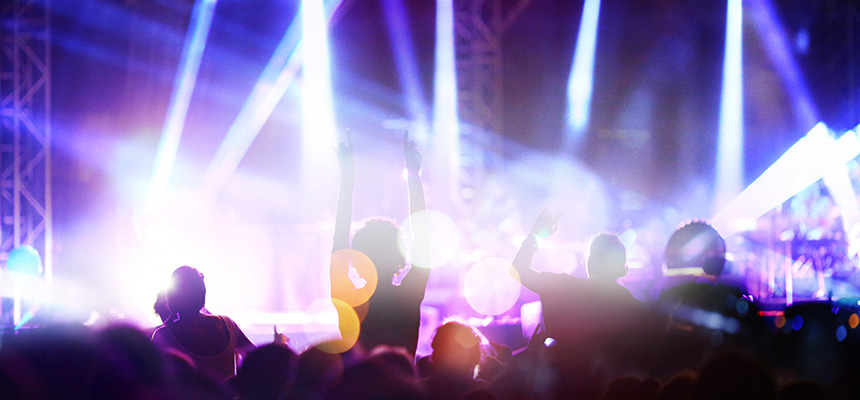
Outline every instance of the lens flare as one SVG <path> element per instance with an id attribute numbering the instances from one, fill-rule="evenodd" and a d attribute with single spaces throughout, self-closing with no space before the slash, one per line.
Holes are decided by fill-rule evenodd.
<path id="1" fill-rule="evenodd" d="M 836 337 L 838 342 L 841 342 L 845 340 L 847 336 L 847 329 L 843 326 L 841 325 L 837 328 L 836 333 Z"/>
<path id="2" fill-rule="evenodd" d="M 331 298 L 322 298 L 314 301 L 308 306 L 305 312 L 308 317 L 307 323 L 301 324 L 301 328 L 309 343 L 315 345 L 326 342 L 340 339 L 339 328 L 339 313 Z"/>
<path id="3" fill-rule="evenodd" d="M 346 352 L 353 347 L 357 341 L 360 331 L 360 323 L 357 315 L 353 308 L 343 301 L 336 299 L 332 299 L 338 316 L 338 323 L 340 334 L 340 339 L 324 342 L 316 345 L 317 348 L 325 352 L 334 354 Z"/>
<path id="4" fill-rule="evenodd" d="M 433 210 L 418 211 L 411 215 L 400 224 L 400 229 L 405 240 L 400 243 L 400 251 L 405 256 L 408 252 L 405 244 L 412 243 L 411 260 L 411 265 L 426 268 L 434 268 L 448 263 L 459 251 L 459 245 L 461 236 L 458 228 L 451 218 L 441 212 Z M 413 241 L 415 232 L 427 231 L 430 239 L 430 249 L 424 248 L 423 244 Z"/>
<path id="5" fill-rule="evenodd" d="M 467 272 L 464 283 L 464 296 L 469 304 L 475 311 L 487 315 L 497 315 L 508 311 L 516 302 L 519 296 L 521 288 L 518 277 L 512 276 L 513 272 L 510 261 L 497 258 L 491 258 L 480 261 Z"/>
<path id="6" fill-rule="evenodd" d="M 353 307 L 366 302 L 373 294 L 377 286 L 377 271 L 371 259 L 360 251 L 351 249 L 341 249 L 332 254 L 331 263 L 331 282 L 332 298 L 341 300 Z"/>
<path id="7" fill-rule="evenodd" d="M 779 315 L 775 317 L 774 322 L 775 327 L 779 329 L 783 328 L 784 325 L 785 327 L 786 319 L 783 315 Z"/>
<path id="8" fill-rule="evenodd" d="M 849 325 L 851 329 L 856 329 L 858 325 L 859 323 L 860 325 L 860 317 L 855 313 L 854 313 L 850 315 L 849 320 Z"/>
<path id="9" fill-rule="evenodd" d="M 796 331 L 800 331 L 802 328 L 804 324 L 804 320 L 803 319 L 800 315 L 797 315 L 792 318 L 791 325 L 792 330 Z"/>

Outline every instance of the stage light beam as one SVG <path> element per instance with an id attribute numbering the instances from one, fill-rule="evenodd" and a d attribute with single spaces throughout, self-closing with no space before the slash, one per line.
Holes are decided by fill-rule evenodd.
<path id="1" fill-rule="evenodd" d="M 418 78 L 419 74 L 411 41 L 411 33 L 403 3 L 403 0 L 384 0 L 385 20 L 394 50 L 394 57 L 401 85 L 405 93 L 406 106 L 410 114 L 410 119 L 417 122 L 419 127 L 427 128 L 428 118 L 424 102 L 424 94 Z"/>
<path id="2" fill-rule="evenodd" d="M 742 18 L 743 14 L 742 0 L 729 0 L 727 7 L 725 46 L 719 124 L 716 179 L 716 198 L 715 209 L 721 208 L 741 192 L 743 176 L 743 150 L 744 146 L 743 137 L 744 133 L 743 80 L 742 36 L 743 24 Z"/>
<path id="3" fill-rule="evenodd" d="M 758 178 L 725 207 L 712 218 L 711 224 L 722 236 L 727 237 L 739 231 L 744 222 L 756 219 L 831 172 L 836 168 L 854 158 L 860 154 L 860 147 L 854 134 L 846 134 L 838 140 L 833 138 L 824 124 L 820 123 L 790 148 Z"/>
<path id="4" fill-rule="evenodd" d="M 193 9 L 191 21 L 186 37 L 182 52 L 182 58 L 176 76 L 172 95 L 160 141 L 150 185 L 149 198 L 149 203 L 158 201 L 163 195 L 167 188 L 170 177 L 172 173 L 187 113 L 196 82 L 200 64 L 211 26 L 217 0 L 197 0 Z"/>
<path id="5" fill-rule="evenodd" d="M 204 185 L 210 191 L 215 191 L 220 187 L 229 175 L 233 173 L 266 122 L 296 77 L 304 62 L 304 42 L 302 38 L 302 26 L 294 21 L 288 28 L 236 118 L 228 131 L 227 135 L 209 165 L 205 174 Z M 332 0 L 325 3 L 325 19 L 329 22 L 344 0 Z"/>
<path id="6" fill-rule="evenodd" d="M 750 15 L 759 33 L 764 39 L 765 48 L 784 82 L 794 110 L 800 121 L 805 126 L 812 126 L 820 119 L 819 115 L 801 75 L 800 69 L 792 52 L 791 46 L 786 38 L 786 33 L 780 22 L 772 3 L 768 0 L 748 0 Z"/>
<path id="7" fill-rule="evenodd" d="M 600 5 L 600 0 L 585 0 L 579 29 L 577 37 L 573 63 L 568 85 L 568 111 L 567 115 L 568 133 L 567 139 L 569 143 L 577 143 L 584 133 L 589 121 L 590 106 L 592 94 L 594 62 L 596 51 Z"/>
<path id="8" fill-rule="evenodd" d="M 316 166 L 311 164 L 322 159 L 336 144 L 335 126 L 330 71 L 329 50 L 327 32 L 327 20 L 324 14 L 323 5 L 320 0 L 303 0 L 301 8 L 303 41 L 302 49 L 304 61 L 302 72 L 301 90 L 302 106 L 302 131 L 303 165 L 306 172 L 316 173 Z"/>
<path id="9" fill-rule="evenodd" d="M 436 34 L 435 57 L 434 92 L 434 114 L 435 152 L 437 156 L 441 174 L 448 182 L 449 194 L 458 193 L 457 175 L 459 168 L 459 144 L 457 83 L 454 32 L 454 19 L 453 0 L 436 0 Z"/>

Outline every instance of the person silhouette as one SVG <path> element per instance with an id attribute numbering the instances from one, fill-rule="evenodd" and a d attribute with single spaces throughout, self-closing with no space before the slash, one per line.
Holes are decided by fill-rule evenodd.
<path id="1" fill-rule="evenodd" d="M 403 347 L 414 357 L 417 346 L 420 322 L 420 309 L 429 277 L 429 269 L 415 266 L 407 267 L 404 256 L 399 249 L 398 242 L 402 240 L 398 225 L 388 218 L 376 217 L 365 220 L 363 226 L 353 235 L 351 249 L 363 253 L 371 260 L 376 272 L 375 281 L 377 285 L 369 300 L 354 307 L 359 315 L 363 315 L 358 341 L 361 348 L 368 351 L 378 345 Z M 404 132 L 403 139 L 404 160 L 408 174 L 407 181 L 410 213 L 413 217 L 412 259 L 426 256 L 429 249 L 426 218 L 417 213 L 426 209 L 423 188 L 419 173 L 422 162 L 422 155 L 413 141 L 409 140 L 408 132 Z M 347 136 L 346 142 L 340 144 L 337 149 L 340 168 L 342 173 L 336 214 L 333 253 L 350 248 L 349 234 L 352 217 L 352 201 L 355 177 L 354 164 L 354 153 L 351 137 Z M 335 267 L 333 262 L 332 271 L 332 292 L 335 297 Z"/>
<path id="2" fill-rule="evenodd" d="M 538 249 L 538 239 L 557 232 L 560 215 L 554 217 L 545 210 L 536 220 L 532 229 L 513 260 L 513 270 L 523 286 L 539 295 L 542 305 L 544 334 L 551 340 L 553 352 L 564 362 L 578 361 L 578 367 L 587 367 L 592 360 L 605 359 L 605 355 L 618 352 L 624 346 L 619 346 L 629 335 L 631 327 L 640 316 L 642 304 L 632 296 L 630 292 L 616 281 L 627 273 L 625 246 L 616 235 L 605 232 L 598 233 L 590 239 L 586 261 L 587 279 L 578 278 L 571 275 L 538 271 L 531 269 L 532 258 Z"/>
<path id="3" fill-rule="evenodd" d="M 199 371 L 219 383 L 225 382 L 236 374 L 237 359 L 255 347 L 234 321 L 227 316 L 205 314 L 201 312 L 205 304 L 206 288 L 203 275 L 196 269 L 188 266 L 181 266 L 171 274 L 171 284 L 167 290 L 167 303 L 171 313 L 164 325 L 155 330 L 152 336 L 152 342 L 162 349 L 175 349 L 189 356 Z"/>

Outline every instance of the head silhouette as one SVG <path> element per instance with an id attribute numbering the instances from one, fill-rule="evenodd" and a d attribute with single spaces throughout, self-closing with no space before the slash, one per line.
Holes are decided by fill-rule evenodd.
<path id="1" fill-rule="evenodd" d="M 162 322 L 164 322 L 168 320 L 170 316 L 170 311 L 167 302 L 166 295 L 166 291 L 159 291 L 157 294 L 156 300 L 153 306 L 154 312 L 158 315 Z"/>
<path id="2" fill-rule="evenodd" d="M 391 278 L 405 263 L 405 259 L 400 250 L 402 239 L 397 223 L 387 218 L 377 217 L 363 221 L 365 225 L 353 235 L 352 249 L 360 251 L 369 257 L 373 262 L 379 277 L 379 282 L 389 282 Z"/>
<path id="3" fill-rule="evenodd" d="M 171 279 L 171 283 L 167 291 L 167 303 L 172 313 L 186 314 L 197 314 L 205 305 L 205 301 L 206 289 L 203 276 L 197 269 L 187 266 L 181 266 L 172 273 Z"/>
<path id="4" fill-rule="evenodd" d="M 726 245 L 724 238 L 710 225 L 704 221 L 692 220 L 687 222 L 675 231 L 671 236 L 664 252 L 664 258 L 667 268 L 673 269 L 678 268 L 701 268 L 707 275 L 719 276 L 723 271 L 725 265 Z"/>
<path id="5" fill-rule="evenodd" d="M 281 398 L 288 386 L 288 382 L 292 375 L 297 356 L 289 347 L 276 343 L 271 343 L 253 350 L 244 358 L 235 380 L 236 388 L 240 399 L 259 400 L 272 400 Z"/>
<path id="6" fill-rule="evenodd" d="M 618 236 L 610 233 L 603 232 L 592 237 L 590 241 L 589 250 L 586 262 L 587 271 L 589 279 L 595 279 L 603 281 L 613 281 L 625 275 L 627 271 L 626 262 L 626 249 Z"/>
<path id="7" fill-rule="evenodd" d="M 433 351 L 431 358 L 433 362 L 447 372 L 460 373 L 473 373 L 480 360 L 481 354 L 481 340 L 479 334 L 471 327 L 459 322 L 452 321 L 444 324 L 437 329 L 431 344 Z"/>

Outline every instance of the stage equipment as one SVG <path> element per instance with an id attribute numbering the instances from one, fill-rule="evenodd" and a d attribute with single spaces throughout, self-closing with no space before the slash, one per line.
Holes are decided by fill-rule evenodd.
<path id="1" fill-rule="evenodd" d="M 468 201 L 471 193 L 483 186 L 488 162 L 486 153 L 501 153 L 500 142 L 484 139 L 502 132 L 502 38 L 509 27 L 531 2 L 531 0 L 453 0 L 456 79 L 457 112 L 460 123 L 455 156 L 457 169 L 449 171 L 451 187 L 450 198 L 457 203 Z"/>
<path id="2" fill-rule="evenodd" d="M 11 0 L 0 7 L 0 97 L 0 258 L 8 259 L 10 251 L 23 245 L 31 245 L 44 256 L 44 279 L 47 284 L 51 283 L 52 262 L 51 143 L 51 36 L 49 0 Z"/>

